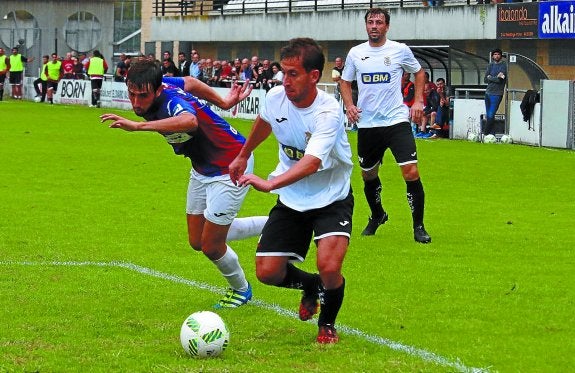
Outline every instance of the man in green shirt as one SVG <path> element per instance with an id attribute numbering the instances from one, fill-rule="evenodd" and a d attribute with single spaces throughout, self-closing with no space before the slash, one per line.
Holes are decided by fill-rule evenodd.
<path id="1" fill-rule="evenodd" d="M 12 54 L 9 59 L 10 59 L 10 67 L 9 72 L 10 74 L 9 81 L 12 88 L 12 98 L 17 99 L 22 99 L 22 87 L 23 75 L 25 64 L 34 60 L 34 58 L 28 58 L 21 55 L 18 50 L 18 47 L 13 47 L 12 50 Z"/>
<path id="2" fill-rule="evenodd" d="M 10 62 L 9 58 L 5 55 L 5 52 L 3 48 L 0 48 L 0 101 L 2 101 L 4 93 L 4 84 L 6 76 L 6 75 L 10 69 Z"/>

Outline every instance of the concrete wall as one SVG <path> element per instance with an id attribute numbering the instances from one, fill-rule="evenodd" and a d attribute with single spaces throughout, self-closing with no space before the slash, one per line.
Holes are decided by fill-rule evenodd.
<path id="1" fill-rule="evenodd" d="M 94 15 L 99 22 L 99 26 L 93 25 L 89 21 L 85 26 L 88 30 L 79 34 L 79 44 L 92 46 L 88 50 L 99 49 L 110 63 L 113 50 L 112 46 L 113 36 L 114 6 L 113 0 L 87 1 L 59 1 L 29 0 L 25 1 L 17 0 L 0 0 L 0 44 L 10 49 L 14 45 L 6 45 L 10 42 L 10 35 L 13 31 L 13 22 L 9 19 L 2 18 L 13 11 L 25 11 L 32 15 L 33 19 L 32 23 L 27 23 L 26 27 L 35 24 L 39 31 L 36 38 L 27 38 L 21 53 L 28 57 L 34 57 L 35 61 L 28 66 L 28 71 L 37 71 L 40 65 L 42 55 L 56 51 L 61 55 L 74 49 L 73 46 L 68 46 L 65 41 L 65 32 L 68 18 L 78 12 L 88 12 Z M 86 40 L 91 34 L 91 28 L 100 28 L 99 39 L 94 41 Z M 20 39 L 16 36 L 15 40 Z"/>
<path id="2" fill-rule="evenodd" d="M 366 40 L 364 19 L 365 9 L 342 10 L 327 11 L 234 15 L 151 17 L 149 32 L 144 36 L 152 40 L 192 40 L 196 42 L 239 41 L 284 41 L 292 37 L 311 36 L 318 40 Z M 453 6 L 439 9 L 419 8 L 400 8 L 390 9 L 391 17 L 389 38 L 399 40 L 420 40 L 430 41 L 430 32 L 435 40 L 496 39 L 496 6 Z"/>

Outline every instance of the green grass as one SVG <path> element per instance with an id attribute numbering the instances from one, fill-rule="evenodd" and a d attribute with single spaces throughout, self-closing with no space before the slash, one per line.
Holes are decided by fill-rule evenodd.
<path id="1" fill-rule="evenodd" d="M 149 133 L 127 133 L 100 123 L 98 116 L 107 110 L 0 101 L 0 292 L 0 371 L 79 372 L 290 372 L 448 372 L 476 368 L 505 372 L 570 371 L 575 365 L 573 220 L 575 151 L 496 144 L 492 145 L 446 140 L 418 140 L 420 170 L 426 193 L 426 225 L 434 241 L 429 246 L 414 243 L 401 173 L 388 153 L 380 175 L 384 186 L 383 201 L 391 219 L 373 238 L 359 235 L 369 215 L 357 166 L 352 181 L 356 197 L 354 232 L 343 270 L 347 281 L 345 300 L 338 319 L 341 342 L 331 347 L 315 344 L 316 325 L 304 323 L 282 310 L 296 311 L 299 293 L 258 283 L 254 274 L 255 239 L 232 243 L 254 287 L 254 302 L 240 309 L 220 312 L 232 333 L 229 349 L 219 358 L 203 360 L 188 359 L 179 343 L 179 328 L 186 316 L 195 311 L 211 309 L 226 284 L 206 258 L 188 248 L 185 224 L 185 195 L 190 165 L 186 159 L 175 156 L 160 135 Z M 256 151 L 256 173 L 264 177 L 276 166 L 277 146 L 272 138 Z M 241 212 L 243 216 L 266 214 L 276 198 L 251 190 Z M 233 119 L 234 125 L 247 136 L 251 122 Z M 302 267 L 313 270 L 315 248 Z M 348 134 L 355 152 L 356 133 Z"/>

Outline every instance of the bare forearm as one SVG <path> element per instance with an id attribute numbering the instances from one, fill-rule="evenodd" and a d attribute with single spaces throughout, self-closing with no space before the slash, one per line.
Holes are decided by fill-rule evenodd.
<path id="1" fill-rule="evenodd" d="M 270 180 L 272 184 L 274 190 L 290 185 L 304 178 L 317 172 L 321 164 L 321 160 L 311 155 L 306 155 L 302 158 L 286 172 Z"/>

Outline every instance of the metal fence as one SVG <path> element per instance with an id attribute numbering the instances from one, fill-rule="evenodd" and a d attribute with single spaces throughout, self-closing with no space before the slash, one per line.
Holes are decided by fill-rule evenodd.
<path id="1" fill-rule="evenodd" d="M 377 1 L 371 0 L 154 0 L 153 5 L 153 15 L 158 16 L 215 15 L 280 12 L 297 12 L 348 9 L 366 9 L 374 7 L 397 8 L 412 7 L 423 7 L 426 1 L 416 0 L 381 0 Z M 456 6 L 476 4 L 477 0 L 449 0 L 442 6 Z"/>

